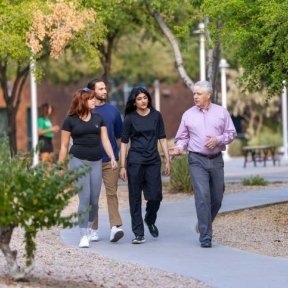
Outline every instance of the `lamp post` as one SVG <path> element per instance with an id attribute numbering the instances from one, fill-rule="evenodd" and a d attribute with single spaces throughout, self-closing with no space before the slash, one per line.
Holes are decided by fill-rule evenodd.
<path id="1" fill-rule="evenodd" d="M 219 65 L 221 76 L 221 91 L 222 101 L 222 105 L 226 110 L 227 108 L 227 91 L 226 74 L 226 68 L 230 67 L 229 66 L 228 61 L 227 63 L 226 59 L 221 59 Z M 224 160 L 228 160 L 230 159 L 227 148 L 224 152 L 223 150 L 223 158 Z"/>
<path id="2" fill-rule="evenodd" d="M 283 88 L 281 96 L 282 108 L 282 126 L 283 144 L 283 157 L 284 159 L 288 159 L 288 153 L 287 134 L 287 92 L 286 83 L 287 82 L 283 81 Z"/>
<path id="3" fill-rule="evenodd" d="M 200 80 L 206 80 L 206 67 L 205 48 L 205 24 L 203 23 L 199 23 L 198 28 L 198 30 L 194 31 L 194 34 L 199 34 L 199 53 L 200 71 Z"/>
<path id="4" fill-rule="evenodd" d="M 219 65 L 221 76 L 221 88 L 222 102 L 222 106 L 227 109 L 227 92 L 226 75 L 226 68 L 230 67 L 229 66 L 228 61 L 227 63 L 226 59 L 221 59 Z"/>
<path id="5" fill-rule="evenodd" d="M 33 149 L 35 149 L 38 143 L 38 130 L 37 123 L 38 119 L 37 102 L 37 88 L 35 74 L 36 65 L 35 64 L 35 60 L 31 58 L 30 65 L 30 86 L 31 96 L 30 94 L 31 100 L 31 112 L 32 132 L 32 145 Z M 39 162 L 39 157 L 38 153 L 34 153 L 33 156 L 33 166 L 37 165 Z"/>
<path id="6" fill-rule="evenodd" d="M 160 85 L 159 80 L 155 80 L 154 83 L 154 88 L 155 104 L 155 109 L 158 111 L 160 111 Z"/>

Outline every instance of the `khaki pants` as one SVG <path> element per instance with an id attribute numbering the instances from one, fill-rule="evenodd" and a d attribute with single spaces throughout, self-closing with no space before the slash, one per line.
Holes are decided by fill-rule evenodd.
<path id="1" fill-rule="evenodd" d="M 113 226 L 120 226 L 122 225 L 122 221 L 119 213 L 119 209 L 117 193 L 118 183 L 119 173 L 118 169 L 112 170 L 111 164 L 110 161 L 108 162 L 103 162 L 102 165 L 102 178 L 104 183 L 106 194 L 108 210 L 110 224 L 111 228 Z M 92 224 L 92 228 L 94 229 L 98 229 L 98 215 L 97 215 L 94 220 Z"/>

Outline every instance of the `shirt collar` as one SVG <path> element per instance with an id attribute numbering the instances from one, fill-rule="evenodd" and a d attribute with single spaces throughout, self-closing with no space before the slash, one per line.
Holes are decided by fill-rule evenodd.
<path id="1" fill-rule="evenodd" d="M 199 109 L 198 110 L 202 112 L 203 111 L 209 111 L 210 110 L 212 106 L 212 102 L 210 102 L 207 108 L 203 108 L 205 109 L 195 106 Z"/>

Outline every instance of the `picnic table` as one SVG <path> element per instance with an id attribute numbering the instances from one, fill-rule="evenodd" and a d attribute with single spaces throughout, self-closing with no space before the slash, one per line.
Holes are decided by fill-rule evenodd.
<path id="1" fill-rule="evenodd" d="M 243 150 L 244 158 L 244 165 L 243 163 L 244 168 L 245 168 L 248 162 L 253 162 L 255 167 L 257 166 L 257 162 L 263 162 L 263 166 L 265 167 L 268 160 L 272 161 L 274 166 L 275 166 L 276 162 L 276 157 L 277 147 L 273 145 L 256 145 L 254 146 L 244 146 L 242 150 Z"/>

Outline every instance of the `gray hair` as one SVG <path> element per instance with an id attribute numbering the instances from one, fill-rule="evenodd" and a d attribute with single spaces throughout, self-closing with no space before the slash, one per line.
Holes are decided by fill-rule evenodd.
<path id="1" fill-rule="evenodd" d="M 210 93 L 212 96 L 213 90 L 211 83 L 205 80 L 201 80 L 203 81 L 199 81 L 194 84 L 194 86 L 193 90 L 194 90 L 196 86 L 204 88 L 205 91 Z"/>

